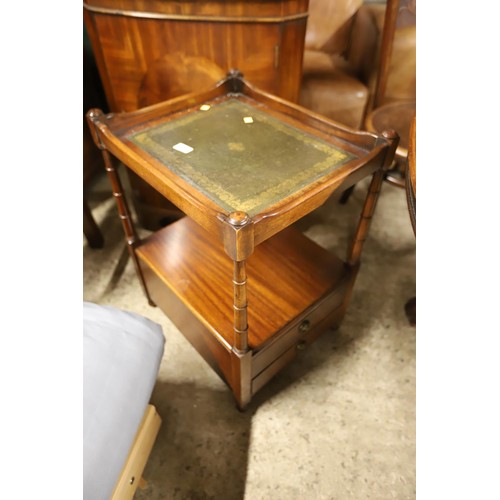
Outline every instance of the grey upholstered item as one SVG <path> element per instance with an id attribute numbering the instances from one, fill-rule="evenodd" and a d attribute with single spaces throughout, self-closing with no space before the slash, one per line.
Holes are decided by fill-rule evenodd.
<path id="1" fill-rule="evenodd" d="M 84 302 L 83 308 L 83 500 L 109 500 L 117 480 L 123 467 L 153 390 L 164 349 L 164 338 L 161 326 L 142 316 L 111 307 Z"/>

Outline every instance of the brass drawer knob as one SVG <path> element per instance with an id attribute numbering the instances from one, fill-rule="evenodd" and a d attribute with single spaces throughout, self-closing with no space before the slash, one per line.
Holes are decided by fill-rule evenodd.
<path id="1" fill-rule="evenodd" d="M 305 340 L 301 341 L 297 344 L 296 348 L 301 351 L 306 349 L 307 344 Z"/>
<path id="2" fill-rule="evenodd" d="M 311 325 L 309 320 L 304 320 L 299 326 L 299 330 L 300 334 L 304 335 L 305 334 L 310 330 L 310 327 Z"/>

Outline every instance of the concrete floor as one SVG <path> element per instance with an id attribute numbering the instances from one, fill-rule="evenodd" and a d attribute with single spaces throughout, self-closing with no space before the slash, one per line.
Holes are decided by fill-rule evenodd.
<path id="1" fill-rule="evenodd" d="M 384 184 L 362 259 L 362 264 L 345 319 L 339 330 L 326 333 L 257 394 L 245 413 L 238 412 L 230 391 L 159 309 L 148 306 L 135 275 L 132 263 L 123 258 L 124 240 L 116 209 L 106 179 L 100 179 L 89 192 L 90 204 L 105 238 L 105 248 L 98 250 L 89 248 L 85 240 L 83 244 L 83 268 L 84 300 L 111 305 L 142 314 L 162 325 L 166 338 L 165 352 L 152 400 L 164 420 L 145 471 L 147 487 L 136 494 L 137 499 L 301 500 L 306 499 L 415 499 L 415 328 L 410 326 L 404 311 L 405 302 L 416 293 L 415 266 L 415 239 L 408 214 L 404 189 Z M 322 207 L 298 223 L 298 227 L 319 244 L 343 257 L 350 236 L 363 202 L 367 181 L 358 184 L 348 203 L 341 206 L 334 196 Z"/>

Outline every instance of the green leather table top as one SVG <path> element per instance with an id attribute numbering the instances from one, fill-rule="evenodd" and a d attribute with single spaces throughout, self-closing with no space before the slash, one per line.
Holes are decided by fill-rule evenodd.
<path id="1" fill-rule="evenodd" d="M 310 134 L 304 132 L 236 98 L 213 104 L 206 110 L 199 110 L 130 135 L 128 139 L 159 161 L 226 211 L 243 211 L 252 216 L 262 212 L 277 202 L 315 182 L 356 156 Z"/>

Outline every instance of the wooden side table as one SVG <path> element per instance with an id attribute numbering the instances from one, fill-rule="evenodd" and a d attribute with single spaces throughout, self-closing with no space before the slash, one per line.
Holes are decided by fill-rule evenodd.
<path id="1" fill-rule="evenodd" d="M 349 130 L 305 109 L 252 87 L 234 70 L 224 80 L 208 91 L 190 94 L 133 112 L 107 115 L 95 109 L 86 114 L 96 143 L 102 149 L 108 174 L 118 206 L 130 253 L 149 302 L 159 306 L 232 390 L 239 407 L 244 408 L 255 393 L 321 333 L 340 324 L 352 291 L 364 243 L 383 179 L 383 172 L 392 162 L 398 140 L 397 133 L 389 131 L 380 135 Z M 337 189 L 343 190 L 367 176 L 372 178 L 355 236 L 344 260 L 332 254 L 303 235 L 292 224 L 321 205 Z M 137 237 L 120 182 L 113 164 L 113 155 L 188 215 L 141 240 Z"/>

